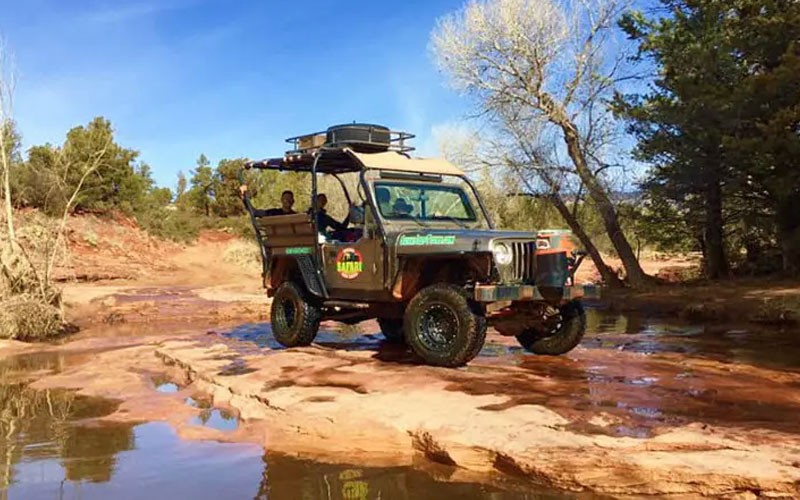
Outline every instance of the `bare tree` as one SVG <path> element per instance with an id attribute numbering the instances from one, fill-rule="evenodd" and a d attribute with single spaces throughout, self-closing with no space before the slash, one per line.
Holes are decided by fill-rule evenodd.
<path id="1" fill-rule="evenodd" d="M 616 210 L 609 194 L 607 179 L 611 165 L 603 160 L 614 139 L 610 113 L 604 103 L 618 81 L 624 53 L 612 59 L 605 54 L 613 38 L 609 30 L 624 7 L 615 0 L 485 0 L 470 2 L 461 10 L 439 20 L 432 36 L 433 50 L 439 65 L 449 77 L 454 87 L 476 99 L 481 117 L 494 126 L 495 131 L 513 145 L 503 160 L 534 188 L 546 193 L 586 247 L 605 280 L 612 286 L 618 282 L 578 224 L 575 212 L 569 210 L 563 199 L 563 192 L 587 193 L 603 220 L 605 229 L 625 268 L 631 286 L 642 286 L 647 279 L 620 225 Z"/>
<path id="2" fill-rule="evenodd" d="M 13 60 L 4 40 L 0 37 L 0 169 L 2 169 L 3 195 L 6 224 L 8 236 L 12 244 L 16 241 L 15 228 L 14 229 L 10 182 L 11 170 L 11 149 L 14 145 L 9 142 L 14 139 L 11 136 L 13 109 L 13 98 L 16 82 L 16 75 Z"/>
<path id="3" fill-rule="evenodd" d="M 13 96 L 15 85 L 15 75 L 9 51 L 4 43 L 0 43 L 0 168 L 2 172 L 2 192 L 6 233 L 4 237 L 0 236 L 0 336 L 10 336 L 21 339 L 51 335 L 61 330 L 64 324 L 60 290 L 54 286 L 52 278 L 53 269 L 64 244 L 64 236 L 69 215 L 87 179 L 104 165 L 106 154 L 111 144 L 111 137 L 99 150 L 92 153 L 86 161 L 78 164 L 69 160 L 62 149 L 56 157 L 65 176 L 62 182 L 66 185 L 67 173 L 78 168 L 79 181 L 68 198 L 60 219 L 46 221 L 44 234 L 31 238 L 24 238 L 22 228 L 18 233 L 15 227 L 11 185 L 12 155 L 15 138 L 13 133 Z"/>

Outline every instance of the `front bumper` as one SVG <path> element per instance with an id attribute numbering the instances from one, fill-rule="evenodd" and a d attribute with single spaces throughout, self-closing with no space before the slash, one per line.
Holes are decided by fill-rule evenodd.
<path id="1" fill-rule="evenodd" d="M 600 299 L 600 290 L 596 285 L 576 285 L 559 288 L 542 288 L 532 285 L 479 285 L 474 288 L 474 301 L 481 302 L 516 301 L 560 301 L 564 302 L 579 299 Z"/>

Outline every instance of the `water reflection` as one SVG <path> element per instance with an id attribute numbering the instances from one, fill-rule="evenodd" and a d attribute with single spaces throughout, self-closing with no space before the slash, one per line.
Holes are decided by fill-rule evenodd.
<path id="1" fill-rule="evenodd" d="M 342 500 L 399 499 L 437 500 L 441 499 L 512 500 L 581 498 L 572 494 L 539 489 L 531 485 L 509 484 L 503 488 L 467 483 L 448 482 L 445 474 L 440 482 L 424 472 L 403 467 L 387 468 L 362 468 L 350 466 L 323 464 L 267 454 L 264 459 L 267 464 L 257 498 L 262 499 L 319 499 Z"/>
<path id="2" fill-rule="evenodd" d="M 217 408 L 203 409 L 198 415 L 191 418 L 189 424 L 203 426 L 226 432 L 236 430 L 239 424 L 239 419 L 232 413 L 227 410 Z"/>
<path id="3" fill-rule="evenodd" d="M 27 385 L 32 375 L 63 369 L 70 361 L 59 354 L 37 355 L 13 357 L 0 361 L 0 498 L 113 498 L 117 499 L 162 498 L 333 499 L 352 500 L 385 498 L 408 499 L 432 499 L 447 498 L 486 499 L 571 498 L 556 492 L 515 492 L 473 484 L 451 483 L 410 468 L 360 468 L 323 464 L 265 453 L 260 446 L 211 442 L 183 442 L 169 425 L 161 423 L 130 424 L 106 423 L 95 419 L 115 412 L 119 403 L 105 399 L 81 396 L 66 390 L 32 390 Z M 237 418 L 212 407 L 203 411 L 200 423 L 225 428 L 239 424 Z M 204 395 L 194 395 L 186 402 L 201 407 L 211 406 Z"/>
<path id="4" fill-rule="evenodd" d="M 769 328 L 751 324 L 741 325 L 712 324 L 708 325 L 692 325 L 668 318 L 649 318 L 640 314 L 619 314 L 596 309 L 587 309 L 587 333 L 582 345 L 586 347 L 615 349 L 648 354 L 675 353 L 733 363 L 740 363 L 769 368 L 800 371 L 800 329 L 791 329 Z"/>
<path id="5" fill-rule="evenodd" d="M 89 499 L 190 498 L 252 498 L 257 494 L 259 479 L 263 472 L 260 448 L 256 446 L 201 442 L 183 443 L 166 423 L 149 423 L 136 426 L 116 424 L 104 426 L 100 433 L 90 428 L 75 427 L 75 439 L 81 444 L 70 451 L 28 458 L 14 464 L 13 480 L 0 491 L 0 498 L 85 498 Z M 37 443 L 28 441 L 28 446 L 35 447 Z"/>
<path id="6" fill-rule="evenodd" d="M 80 396 L 71 391 L 56 389 L 37 391 L 30 389 L 25 382 L 0 384 L 0 489 L 6 488 L 18 479 L 20 464 L 44 460 L 61 469 L 65 479 L 72 481 L 109 481 L 115 466 L 115 456 L 118 452 L 133 448 L 133 439 L 130 426 L 109 426 L 105 425 L 79 426 L 72 425 L 75 421 L 107 415 L 115 411 L 119 403 L 105 399 Z M 29 355 L 6 359 L 0 365 L 0 379 L 4 382 L 15 380 L 26 372 L 38 372 L 42 370 L 59 370 L 65 365 L 65 359 L 56 355 Z"/>

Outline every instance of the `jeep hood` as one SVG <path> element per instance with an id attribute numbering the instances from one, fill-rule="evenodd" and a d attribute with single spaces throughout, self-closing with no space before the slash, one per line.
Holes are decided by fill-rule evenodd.
<path id="1" fill-rule="evenodd" d="M 490 241 L 497 239 L 523 239 L 532 240 L 536 239 L 536 234 L 531 232 L 470 229 L 432 229 L 420 227 L 413 230 L 400 231 L 394 234 L 395 239 L 394 243 L 398 254 L 420 254 L 441 253 L 484 252 L 489 251 Z"/>

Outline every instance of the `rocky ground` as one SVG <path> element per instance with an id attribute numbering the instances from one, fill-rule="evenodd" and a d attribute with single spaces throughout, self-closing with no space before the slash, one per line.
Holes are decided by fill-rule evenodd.
<path id="1" fill-rule="evenodd" d="M 122 229 L 123 238 L 101 232 L 108 230 L 85 221 L 73 231 L 73 259 L 62 275 L 82 278 L 65 286 L 65 301 L 81 331 L 53 344 L 1 343 L 0 358 L 31 352 L 60 357 L 59 369 L 42 373 L 33 388 L 64 387 L 122 402 L 108 419 L 128 421 L 167 421 L 184 437 L 256 442 L 271 450 L 325 461 L 380 465 L 412 464 L 452 481 L 504 481 L 619 497 L 653 495 L 683 498 L 710 496 L 737 498 L 800 497 L 800 342 L 784 344 L 781 364 L 747 354 L 754 344 L 738 340 L 742 329 L 726 328 L 737 349 L 721 350 L 710 340 L 698 344 L 682 330 L 658 338 L 634 325 L 609 332 L 603 315 L 591 325 L 583 345 L 558 358 L 526 356 L 509 340 L 491 333 L 486 349 L 469 367 L 455 370 L 418 366 L 404 349 L 382 342 L 376 324 L 363 324 L 359 332 L 327 324 L 313 347 L 285 350 L 270 339 L 267 301 L 260 288 L 257 263 L 228 234 L 208 233 L 195 245 L 164 244 Z M 235 432 L 223 432 L 189 423 L 199 409 L 186 403 L 187 396 L 231 411 L 242 420 Z M 166 379 L 177 384 L 176 393 L 160 393 L 154 389 Z M 82 233 L 99 235 L 88 243 Z"/>

